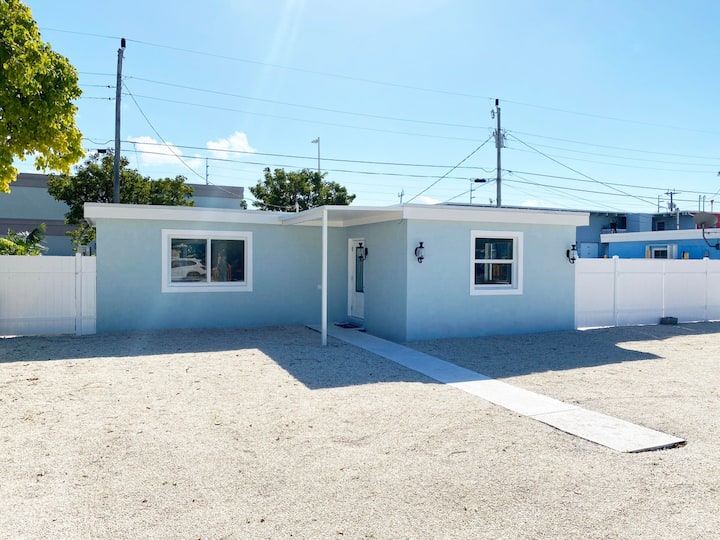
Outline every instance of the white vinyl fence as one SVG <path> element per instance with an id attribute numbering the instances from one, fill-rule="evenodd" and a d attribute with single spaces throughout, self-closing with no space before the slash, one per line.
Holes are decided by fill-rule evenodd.
<path id="1" fill-rule="evenodd" d="M 79 335 L 94 334 L 96 330 L 96 257 L 84 257 L 79 254 L 73 257 L 45 256 L 0 256 L 0 335 L 28 335 L 73 333 Z"/>
<path id="2" fill-rule="evenodd" d="M 575 314 L 575 325 L 579 328 L 607 326 L 623 326 L 643 324 L 658 324 L 661 317 L 675 317 L 681 322 L 720 320 L 720 260 L 704 260 L 621 259 L 616 257 L 611 259 L 599 259 L 581 258 L 576 261 Z"/>

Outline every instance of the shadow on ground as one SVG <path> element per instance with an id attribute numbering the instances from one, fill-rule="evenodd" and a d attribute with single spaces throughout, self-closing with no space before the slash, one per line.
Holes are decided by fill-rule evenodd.
<path id="1" fill-rule="evenodd" d="M 58 336 L 0 338 L 0 363 L 90 359 L 97 358 L 142 357 L 162 355 L 207 355 L 209 359 L 216 354 L 253 349 L 260 351 L 308 388 L 315 389 L 399 381 L 433 383 L 432 379 L 365 351 L 331 338 L 327 347 L 321 347 L 319 333 L 300 326 L 262 328 L 173 330 L 111 333 L 88 336 Z M 616 328 L 536 334 L 422 341 L 405 345 L 493 378 L 500 378 L 547 371 L 556 371 L 633 361 L 662 358 L 633 348 L 630 342 L 664 340 L 682 336 L 720 333 L 720 323 L 698 323 L 673 326 L 651 326 Z M 230 360 L 243 357 L 240 353 L 228 356 Z"/>
<path id="2" fill-rule="evenodd" d="M 634 348 L 632 342 L 661 341 L 676 337 L 720 333 L 720 323 L 691 323 L 678 325 L 637 326 L 522 335 L 493 336 L 477 338 L 451 339 L 421 341 L 405 344 L 413 349 L 435 356 L 493 378 L 503 378 L 548 371 L 557 371 L 606 365 L 616 363 L 659 359 L 663 357 Z"/>

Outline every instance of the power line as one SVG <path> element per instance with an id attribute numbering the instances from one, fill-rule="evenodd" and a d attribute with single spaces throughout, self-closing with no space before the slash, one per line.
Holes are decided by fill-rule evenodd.
<path id="1" fill-rule="evenodd" d="M 430 189 L 442 180 L 447 177 L 450 173 L 461 165 L 482 148 L 493 136 L 491 134 L 485 141 L 453 167 L 445 174 L 439 178 L 422 191 L 418 193 L 406 202 L 409 203 Z"/>
<path id="2" fill-rule="evenodd" d="M 322 161 L 345 163 L 380 165 L 409 167 L 432 168 L 447 168 L 451 165 L 428 164 L 420 163 L 396 162 L 344 159 L 324 157 Z M 315 160 L 316 156 L 303 156 L 287 154 L 271 153 L 266 153 L 246 150 L 224 149 L 221 152 L 228 153 L 245 154 L 252 155 L 293 159 L 300 159 Z M 173 144 L 177 148 L 195 150 L 201 150 L 211 152 L 215 150 L 205 147 L 187 145 Z M 496 170 L 493 168 L 485 168 L 474 166 L 454 166 L 458 169 L 481 170 L 488 173 Z M 246 163 L 246 161 L 235 161 L 224 158 L 210 158 L 208 159 L 220 161 L 231 161 L 241 163 Z M 159 143 L 143 142 L 142 145 L 149 145 L 164 146 Z M 122 142 L 131 143 L 136 143 L 136 141 L 125 140 Z"/>
<path id="3" fill-rule="evenodd" d="M 595 194 L 610 196 L 622 196 L 618 193 L 603 192 L 577 188 L 573 188 L 565 186 L 559 186 L 544 184 L 530 180 L 519 175 L 515 174 L 514 176 L 520 179 L 526 183 L 547 189 L 559 194 L 566 196 L 568 191 L 575 192 Z M 587 202 L 591 204 L 597 204 L 611 208 L 609 205 L 574 195 L 575 199 Z M 510 180 L 510 182 L 523 183 L 523 182 L 516 180 Z"/>
<path id="4" fill-rule="evenodd" d="M 517 141 L 557 164 L 563 167 L 592 181 L 605 186 L 627 196 L 635 198 L 643 202 L 647 202 L 642 199 L 615 187 L 604 183 L 589 176 L 571 167 L 566 165 L 544 153 L 534 148 L 520 139 L 513 135 L 512 138 Z"/>
<path id="5" fill-rule="evenodd" d="M 588 113 L 541 105 L 532 104 L 516 101 L 509 99 L 503 99 L 504 102 L 512 103 L 518 105 L 540 109 L 556 112 L 560 112 L 568 114 L 613 121 L 652 127 L 660 127 L 665 129 L 680 130 L 707 134 L 718 135 L 720 132 L 708 130 L 702 130 L 678 126 L 641 121 L 623 118 L 600 115 L 593 113 Z"/>
<path id="6" fill-rule="evenodd" d="M 519 174 L 566 180 L 581 182 L 596 182 L 593 180 L 588 180 L 588 179 L 546 174 L 526 171 L 504 170 L 504 171 L 511 175 L 515 174 Z M 616 185 L 628 188 L 644 189 L 656 191 L 666 189 L 661 187 L 644 186 L 622 183 L 604 182 L 609 186 Z M 685 189 L 685 192 L 701 195 L 706 192 L 699 192 Z"/>
<path id="7" fill-rule="evenodd" d="M 640 153 L 667 156 L 691 158 L 692 159 L 704 159 L 717 161 L 716 157 L 681 154 L 666 152 L 654 151 L 608 145 L 582 141 L 571 139 L 554 137 L 514 130 L 511 130 L 507 133 L 513 133 L 550 140 L 572 143 L 573 144 L 618 150 Z"/>
<path id="8" fill-rule="evenodd" d="M 356 82 L 361 82 L 380 86 L 384 86 L 430 93 L 477 99 L 491 99 L 487 97 L 475 94 L 444 90 L 383 81 L 315 70 L 264 62 L 202 51 L 127 38 L 127 42 L 184 53 L 214 58 L 252 65 L 275 68 L 294 72 L 340 79 Z M 121 39 L 119 37 L 101 34 L 42 27 L 41 30 L 114 40 Z"/>
<path id="9" fill-rule="evenodd" d="M 436 178 L 436 175 L 428 175 L 382 171 L 370 171 L 330 168 L 325 168 L 326 172 L 381 176 L 388 176 L 410 178 L 419 178 L 423 179 L 430 178 Z M 224 158 L 215 158 L 207 157 L 206 159 L 213 161 L 256 165 L 264 167 L 287 168 L 296 168 L 297 165 L 277 163 L 270 163 L 266 162 L 229 160 Z M 139 152 L 143 154 L 163 156 L 167 156 L 167 152 L 156 152 L 140 149 Z M 163 144 L 156 143 L 136 142 L 136 144 L 148 145 L 153 144 L 160 146 L 166 146 L 171 147 L 167 143 Z M 455 177 L 446 175 L 443 178 L 464 180 L 467 177 Z M 184 147 L 176 145 L 171 146 L 178 148 L 184 148 Z M 198 176 L 205 180 L 199 173 L 194 173 Z M 174 152 L 174 156 L 179 157 Z M 131 143 L 133 141 L 125 141 Z"/>
<path id="10" fill-rule="evenodd" d="M 294 103 L 255 97 L 245 95 L 178 84 L 138 77 L 128 76 L 127 78 L 158 85 L 166 86 L 223 96 L 259 102 L 311 110 L 325 112 L 377 119 L 397 121 L 437 126 L 465 128 L 470 129 L 487 129 L 486 126 L 453 123 L 414 119 L 381 115 L 369 113 L 363 113 L 352 111 Z"/>
<path id="11" fill-rule="evenodd" d="M 614 159 L 618 159 L 635 161 L 653 163 L 676 165 L 681 165 L 703 167 L 709 166 L 710 164 L 690 163 L 652 159 L 647 159 L 635 157 L 629 157 L 612 154 L 585 151 L 535 143 L 535 146 L 543 148 L 549 148 L 551 149 L 594 156 L 607 157 Z M 717 158 L 705 158 L 709 160 L 713 160 L 717 164 Z"/>
<path id="12" fill-rule="evenodd" d="M 708 174 L 707 170 L 703 171 L 682 169 L 670 169 L 666 167 L 654 167 L 617 163 L 579 158 L 578 157 L 562 156 L 551 156 L 548 154 L 543 154 L 544 156 L 549 158 L 556 157 L 569 160 L 615 167 L 668 172 L 678 172 L 690 174 Z M 529 151 L 518 148 L 508 148 L 512 151 L 530 153 Z M 538 150 L 533 148 L 533 152 L 539 152 Z M 703 165 L 706 167 L 710 167 L 710 165 Z"/>
<path id="13" fill-rule="evenodd" d="M 278 115 L 212 105 L 202 104 L 144 95 L 138 95 L 135 97 L 139 98 L 204 108 L 229 112 L 235 112 L 243 114 L 284 120 L 288 120 L 315 125 L 319 125 L 344 128 L 356 130 L 405 135 L 436 139 L 460 141 L 475 141 L 475 138 L 444 136 L 440 135 L 376 128 L 354 125 L 305 119 L 282 115 Z"/>
<path id="14" fill-rule="evenodd" d="M 175 157 L 197 176 L 204 180 L 204 178 L 187 163 L 180 155 L 176 154 L 172 148 L 165 140 L 160 134 L 149 119 L 140 106 L 125 82 L 123 80 L 122 84 L 127 90 L 128 94 L 132 99 L 139 111 L 150 127 L 153 131 Z"/>

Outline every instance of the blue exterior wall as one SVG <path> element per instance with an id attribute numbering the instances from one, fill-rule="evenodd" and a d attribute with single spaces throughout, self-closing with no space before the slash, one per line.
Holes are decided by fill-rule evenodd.
<path id="1" fill-rule="evenodd" d="M 564 251 L 575 241 L 575 226 L 516 225 L 412 221 L 408 225 L 408 241 L 405 247 L 405 259 L 408 265 L 407 341 L 413 340 L 566 330 L 574 328 L 574 266 L 568 262 Z M 518 295 L 471 295 L 471 234 L 473 230 L 524 232 L 523 275 L 523 293 Z M 419 241 L 424 241 L 425 259 L 422 264 L 417 263 L 413 252 Z"/>
<path id="2" fill-rule="evenodd" d="M 365 311 L 364 328 L 372 334 L 391 340 L 403 341 L 407 333 L 407 277 L 406 268 L 407 264 L 406 247 L 407 222 L 403 220 L 351 227 L 346 230 L 346 238 L 363 238 L 368 249 L 368 257 L 364 265 L 365 275 L 364 283 Z"/>
<path id="3" fill-rule="evenodd" d="M 720 259 L 720 251 L 708 246 L 702 239 L 698 240 L 673 240 L 651 241 L 647 240 L 634 242 L 615 242 L 607 244 L 609 257 L 617 256 L 621 258 L 646 258 L 646 246 L 653 245 L 677 245 L 677 259 L 683 258 L 683 252 L 688 252 L 688 259 L 701 259 L 707 257 L 711 259 Z M 709 237 L 710 243 L 714 245 L 716 241 L 715 237 Z"/>
<path id="4" fill-rule="evenodd" d="M 317 227 L 297 227 L 274 225 L 173 222 L 104 219 L 98 222 L 97 253 L 97 332 L 139 329 L 224 327 L 245 327 L 292 324 L 318 324 L 321 318 L 321 229 Z M 221 292 L 161 293 L 162 229 L 182 229 L 246 231 L 253 233 L 253 290 L 249 292 Z M 346 242 L 343 230 L 329 229 L 328 248 L 332 263 L 329 268 L 329 320 L 341 320 L 346 312 L 347 271 L 339 261 L 346 261 Z"/>

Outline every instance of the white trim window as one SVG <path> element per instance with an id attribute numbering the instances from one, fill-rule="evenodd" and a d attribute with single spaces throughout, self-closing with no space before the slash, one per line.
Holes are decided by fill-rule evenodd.
<path id="1" fill-rule="evenodd" d="M 664 245 L 646 245 L 646 258 L 659 259 L 673 259 L 677 258 L 677 244 L 666 244 Z"/>
<path id="2" fill-rule="evenodd" d="M 523 286 L 522 261 L 523 245 L 523 232 L 482 231 L 474 230 L 471 234 L 471 244 L 470 295 L 489 295 L 522 294 Z"/>
<path id="3" fill-rule="evenodd" d="M 252 232 L 181 230 L 163 229 L 162 234 L 162 292 L 252 292 Z"/>

